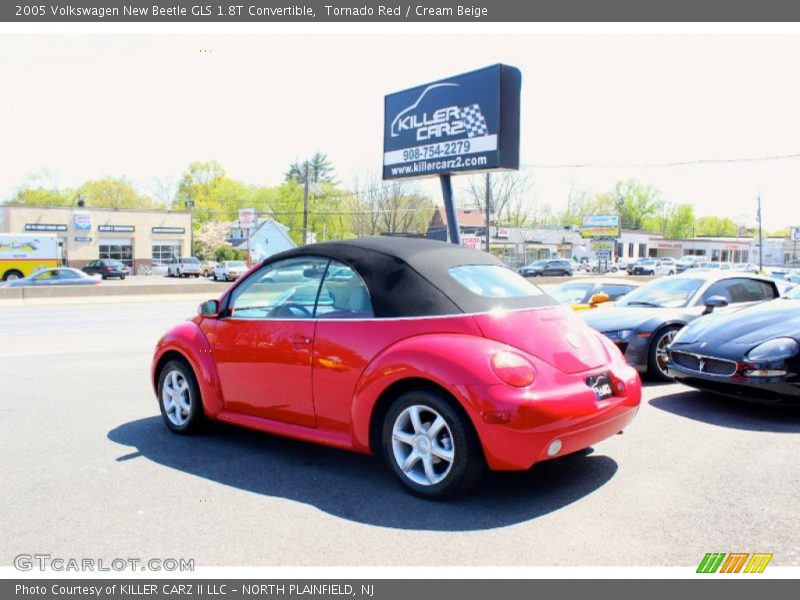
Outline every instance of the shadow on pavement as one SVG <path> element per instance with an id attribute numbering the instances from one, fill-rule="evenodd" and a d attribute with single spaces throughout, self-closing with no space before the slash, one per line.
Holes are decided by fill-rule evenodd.
<path id="1" fill-rule="evenodd" d="M 697 390 L 688 390 L 651 399 L 648 403 L 654 407 L 683 417 L 718 426 L 744 430 L 781 433 L 800 433 L 800 407 L 749 403 L 741 400 L 720 396 Z"/>
<path id="2" fill-rule="evenodd" d="M 217 423 L 211 425 L 206 433 L 193 437 L 176 436 L 167 431 L 159 417 L 150 417 L 121 425 L 109 432 L 108 437 L 113 442 L 134 448 L 134 452 L 120 456 L 116 461 L 135 460 L 142 456 L 159 464 L 229 486 L 255 493 L 307 503 L 335 516 L 366 524 L 400 529 L 454 531 L 480 530 L 501 527 L 527 521 L 560 509 L 589 495 L 610 480 L 617 470 L 617 462 L 605 456 L 590 456 L 591 450 L 539 464 L 529 471 L 514 473 L 488 473 L 478 486 L 461 498 L 445 502 L 426 501 L 407 494 L 381 460 L 377 458 L 259 433 Z"/>

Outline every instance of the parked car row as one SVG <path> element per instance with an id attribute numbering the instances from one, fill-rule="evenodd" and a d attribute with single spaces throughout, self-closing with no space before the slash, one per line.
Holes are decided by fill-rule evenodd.
<path id="1" fill-rule="evenodd" d="M 680 275 L 653 280 L 632 291 L 604 310 L 582 312 L 585 322 L 604 335 L 617 346 L 629 364 L 656 380 L 677 380 L 699 389 L 753 401 L 770 402 L 800 402 L 800 287 L 789 282 L 741 271 L 690 269 Z"/>

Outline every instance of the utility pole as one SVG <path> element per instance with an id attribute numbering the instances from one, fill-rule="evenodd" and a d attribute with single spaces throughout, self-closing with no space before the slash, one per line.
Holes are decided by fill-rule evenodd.
<path id="1" fill-rule="evenodd" d="M 308 231 L 308 206 L 309 184 L 309 166 L 308 161 L 306 161 L 304 171 L 304 198 L 303 221 L 303 245 L 307 245 Z"/>
<path id="2" fill-rule="evenodd" d="M 485 178 L 486 179 L 485 200 L 485 224 L 486 228 L 485 235 L 485 249 L 488 254 L 490 251 L 490 225 L 491 203 L 491 186 L 490 174 L 488 171 Z"/>
<path id="3" fill-rule="evenodd" d="M 193 209 L 195 204 L 190 195 L 185 202 L 185 207 L 189 209 L 190 215 L 190 247 L 187 256 L 193 256 L 194 243 L 193 228 Z"/>
<path id="4" fill-rule="evenodd" d="M 763 272 L 763 247 L 762 224 L 761 200 L 759 192 L 758 200 L 757 219 L 758 223 L 759 239 L 759 272 Z"/>

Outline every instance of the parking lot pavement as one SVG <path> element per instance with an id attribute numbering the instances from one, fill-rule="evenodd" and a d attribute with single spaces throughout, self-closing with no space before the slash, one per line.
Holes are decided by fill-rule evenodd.
<path id="1" fill-rule="evenodd" d="M 646 386 L 641 411 L 627 431 L 585 452 L 535 466 L 530 472 L 489 474 L 475 491 L 458 500 L 438 503 L 417 499 L 404 492 L 378 459 L 216 425 L 199 438 L 170 435 L 161 424 L 149 377 L 150 357 L 157 339 L 168 326 L 194 313 L 194 302 L 182 302 L 51 307 L 11 307 L 0 310 L 0 369 L 3 418 L 0 422 L 0 456 L 3 484 L 0 488 L 0 564 L 9 566 L 19 553 L 47 553 L 62 557 L 190 557 L 202 565 L 697 565 L 707 551 L 773 552 L 773 565 L 799 565 L 800 479 L 800 412 L 728 402 L 674 384 Z"/>

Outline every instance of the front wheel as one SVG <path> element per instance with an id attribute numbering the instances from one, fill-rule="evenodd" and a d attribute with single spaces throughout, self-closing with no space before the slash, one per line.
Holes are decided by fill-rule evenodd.
<path id="1" fill-rule="evenodd" d="M 405 487 L 415 494 L 430 499 L 438 499 L 455 496 L 465 491 L 477 483 L 486 468 L 485 460 L 480 443 L 469 419 L 437 393 L 426 390 L 415 390 L 401 395 L 390 408 L 384 420 L 382 435 L 383 454 L 388 465 Z"/>
<path id="2" fill-rule="evenodd" d="M 655 379 L 659 381 L 671 381 L 672 378 L 668 375 L 667 369 L 668 357 L 667 349 L 677 333 L 681 328 L 677 326 L 670 326 L 661 330 L 654 335 L 651 342 L 648 354 L 648 374 Z"/>
<path id="3" fill-rule="evenodd" d="M 183 360 L 171 360 L 165 365 L 160 374 L 158 384 L 160 410 L 166 426 L 172 431 L 179 434 L 188 434 L 195 433 L 202 424 L 204 417 L 199 389 L 192 370 Z"/>

